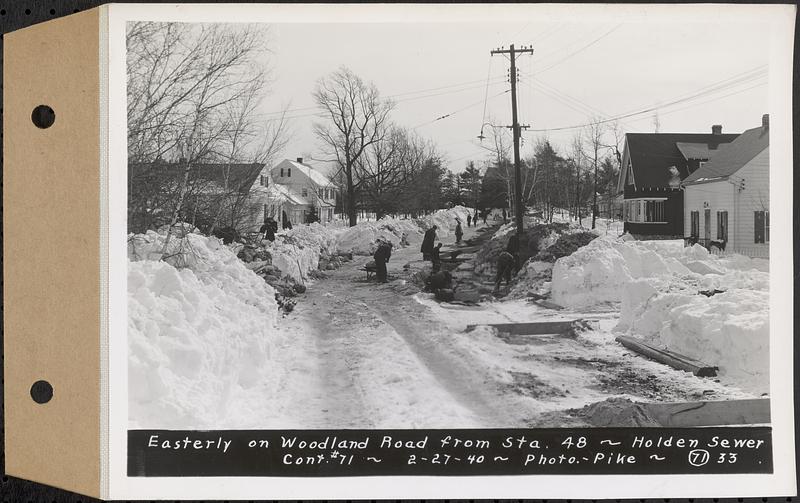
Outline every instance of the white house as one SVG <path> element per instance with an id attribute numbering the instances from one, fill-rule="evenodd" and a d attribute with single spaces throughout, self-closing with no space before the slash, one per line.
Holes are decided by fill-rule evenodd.
<path id="1" fill-rule="evenodd" d="M 762 119 L 762 125 L 744 132 L 682 182 L 684 192 L 684 224 L 685 236 L 708 247 L 712 242 L 723 243 L 726 250 L 754 257 L 769 258 L 769 117 L 765 114 Z"/>
<path id="2" fill-rule="evenodd" d="M 303 162 L 303 158 L 298 158 L 294 161 L 286 159 L 273 167 L 263 169 L 258 178 L 255 189 L 262 204 L 263 218 L 271 216 L 282 225 L 286 219 L 294 225 L 306 222 L 309 214 L 313 211 L 317 213 L 320 222 L 325 223 L 333 220 L 337 189 L 334 183 L 326 176 Z"/>

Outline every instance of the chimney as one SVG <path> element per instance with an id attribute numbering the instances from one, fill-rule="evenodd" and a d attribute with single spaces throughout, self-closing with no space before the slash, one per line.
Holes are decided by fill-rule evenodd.
<path id="1" fill-rule="evenodd" d="M 297 157 L 296 160 L 297 163 L 302 164 L 303 162 L 303 158 L 301 157 Z"/>
<path id="2" fill-rule="evenodd" d="M 722 125 L 712 125 L 712 134 L 715 135 L 721 135 L 722 133 Z"/>
<path id="3" fill-rule="evenodd" d="M 769 114 L 764 114 L 762 117 L 762 128 L 766 130 L 769 129 Z"/>

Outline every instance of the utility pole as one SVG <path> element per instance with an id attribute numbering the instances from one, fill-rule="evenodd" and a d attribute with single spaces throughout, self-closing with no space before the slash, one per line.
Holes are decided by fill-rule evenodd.
<path id="1" fill-rule="evenodd" d="M 517 113 L 516 85 L 517 79 L 516 62 L 515 60 L 516 54 L 533 54 L 533 50 L 530 46 L 515 50 L 513 43 L 508 50 L 501 48 L 490 51 L 490 55 L 501 54 L 510 54 L 510 76 L 512 108 L 512 124 L 510 127 L 513 132 L 513 141 L 515 176 L 515 189 L 514 194 L 516 231 L 518 236 L 521 236 L 523 232 L 523 226 L 524 206 L 522 200 L 521 171 L 519 152 L 519 141 L 521 128 L 526 128 L 530 126 L 520 126 L 518 122 Z"/>

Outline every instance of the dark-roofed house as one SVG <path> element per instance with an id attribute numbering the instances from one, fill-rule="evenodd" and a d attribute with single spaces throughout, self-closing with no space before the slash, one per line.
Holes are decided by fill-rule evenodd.
<path id="1" fill-rule="evenodd" d="M 739 134 L 722 134 L 722 126 L 713 126 L 711 134 L 683 133 L 626 133 L 625 143 L 617 189 L 617 197 L 622 199 L 624 230 L 640 238 L 654 238 L 683 237 L 683 193 L 680 187 L 681 182 L 707 162 L 736 138 Z"/>
<path id="2" fill-rule="evenodd" d="M 193 163 L 188 167 L 187 190 L 183 200 L 180 218 L 201 228 L 211 226 L 215 219 L 215 225 L 239 227 L 252 209 L 247 207 L 250 203 L 250 190 L 264 167 L 262 163 Z M 179 160 L 174 162 L 160 161 L 149 163 L 130 163 L 128 167 L 128 227 L 130 232 L 141 232 L 157 228 L 171 220 L 173 209 L 180 199 L 180 190 L 187 174 L 185 161 Z"/>
<path id="3" fill-rule="evenodd" d="M 708 247 L 714 243 L 715 247 L 754 257 L 769 258 L 769 115 L 763 115 L 761 127 L 747 130 L 696 171 L 689 175 L 682 183 L 684 190 L 684 223 L 687 240 L 700 243 Z"/>

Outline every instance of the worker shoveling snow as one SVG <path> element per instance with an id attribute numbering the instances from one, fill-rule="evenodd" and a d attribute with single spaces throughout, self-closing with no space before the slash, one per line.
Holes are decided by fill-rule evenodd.
<path id="1" fill-rule="evenodd" d="M 277 307 L 273 289 L 240 261 L 232 250 L 215 238 L 193 234 L 171 240 L 166 261 L 148 260 L 160 255 L 166 235 L 152 232 L 129 237 L 128 292 L 129 389 L 130 397 L 129 417 L 132 428 L 202 428 L 231 423 L 229 416 L 242 412 L 237 405 L 272 399 L 264 393 L 264 382 L 276 382 L 275 371 L 281 367 L 274 364 L 271 352 L 280 336 L 276 328 Z M 258 395 L 249 393 L 256 386 L 260 386 Z"/>
<path id="2" fill-rule="evenodd" d="M 718 367 L 720 379 L 757 394 L 769 392 L 769 284 L 768 261 L 736 255 L 718 258 L 699 246 L 684 248 L 681 241 L 632 241 L 603 237 L 557 261 L 553 269 L 552 296 L 554 302 L 575 310 L 590 310 L 600 308 L 622 309 L 617 331 Z"/>

